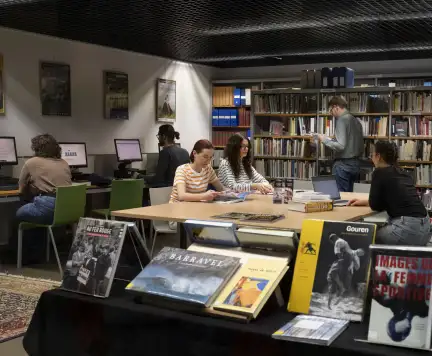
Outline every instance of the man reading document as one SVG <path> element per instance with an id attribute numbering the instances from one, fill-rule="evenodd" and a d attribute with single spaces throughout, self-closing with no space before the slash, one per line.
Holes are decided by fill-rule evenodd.
<path id="1" fill-rule="evenodd" d="M 362 126 L 359 120 L 352 116 L 347 109 L 347 103 L 343 97 L 336 96 L 331 99 L 328 104 L 329 110 L 329 114 L 335 117 L 335 139 L 321 134 L 316 135 L 323 144 L 333 150 L 335 159 L 332 170 L 332 174 L 335 175 L 339 191 L 344 192 L 353 192 L 354 183 L 358 178 L 360 171 L 360 159 L 363 155 L 364 147 Z"/>

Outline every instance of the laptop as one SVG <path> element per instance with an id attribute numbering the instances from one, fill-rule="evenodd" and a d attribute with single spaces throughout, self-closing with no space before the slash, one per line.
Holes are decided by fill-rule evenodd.
<path id="1" fill-rule="evenodd" d="M 319 192 L 330 196 L 333 201 L 333 206 L 346 206 L 349 200 L 342 200 L 340 194 L 336 181 L 335 176 L 316 176 L 312 177 L 312 181 L 314 192 Z"/>

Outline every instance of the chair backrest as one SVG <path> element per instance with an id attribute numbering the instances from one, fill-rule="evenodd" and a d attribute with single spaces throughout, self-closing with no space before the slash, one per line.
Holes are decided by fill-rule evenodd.
<path id="1" fill-rule="evenodd" d="M 57 187 L 56 192 L 56 199 L 53 223 L 53 225 L 63 225 L 70 224 L 78 222 L 79 218 L 85 216 L 86 196 L 87 185 L 82 184 L 80 185 L 74 185 L 61 187 Z"/>
<path id="2" fill-rule="evenodd" d="M 109 212 L 113 211 L 120 210 L 142 207 L 143 193 L 144 181 L 141 179 L 125 179 L 121 180 L 113 180 L 111 190 Z"/>
<path id="3" fill-rule="evenodd" d="M 172 191 L 172 187 L 164 187 L 160 188 L 150 188 L 149 191 L 151 205 L 157 205 L 164 204 L 169 202 L 171 193 Z"/>
<path id="4" fill-rule="evenodd" d="M 313 190 L 313 186 L 311 181 L 307 180 L 294 180 L 294 189 L 299 190 Z"/>
<path id="5" fill-rule="evenodd" d="M 369 193 L 370 191 L 370 184 L 360 183 L 354 183 L 354 185 L 353 192 L 362 193 Z"/>

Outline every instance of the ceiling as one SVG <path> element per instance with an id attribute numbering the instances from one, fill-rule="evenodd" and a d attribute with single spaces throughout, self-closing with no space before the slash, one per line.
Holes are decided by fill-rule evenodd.
<path id="1" fill-rule="evenodd" d="M 425 58 L 432 57 L 432 0 L 240 0 L 10 0 L 0 0 L 0 26 L 12 28 L 159 56 L 221 67 L 235 67 L 353 61 Z"/>

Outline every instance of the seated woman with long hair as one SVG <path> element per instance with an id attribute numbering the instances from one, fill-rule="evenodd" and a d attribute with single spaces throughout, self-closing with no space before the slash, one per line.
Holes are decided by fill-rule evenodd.
<path id="1" fill-rule="evenodd" d="M 407 172 L 398 167 L 397 163 L 398 153 L 398 149 L 394 143 L 387 141 L 379 141 L 375 143 L 375 151 L 371 157 L 375 167 L 372 177 L 370 193 L 368 200 L 353 199 L 349 201 L 348 205 L 353 206 L 370 206 L 373 211 L 386 211 L 389 216 L 387 224 L 379 229 L 376 236 L 376 243 L 392 245 L 411 245 L 424 246 L 428 243 L 430 236 L 430 222 L 428 214 L 416 191 L 413 179 Z"/>
<path id="2" fill-rule="evenodd" d="M 266 179 L 255 170 L 251 163 L 250 150 L 250 141 L 238 133 L 230 137 L 224 151 L 224 157 L 221 161 L 219 166 L 218 175 L 221 182 L 226 188 L 239 192 L 246 191 L 257 190 L 264 194 L 272 192 L 272 187 Z"/>
<path id="3" fill-rule="evenodd" d="M 200 140 L 196 142 L 190 155 L 190 163 L 185 164 L 178 167 L 175 174 L 172 192 L 171 194 L 170 203 L 182 201 L 198 202 L 199 201 L 211 201 L 223 191 L 224 187 L 217 177 L 215 172 L 211 166 L 211 162 L 214 154 L 214 148 L 211 142 L 207 140 Z M 210 183 L 217 191 L 211 190 L 207 190 Z"/>

